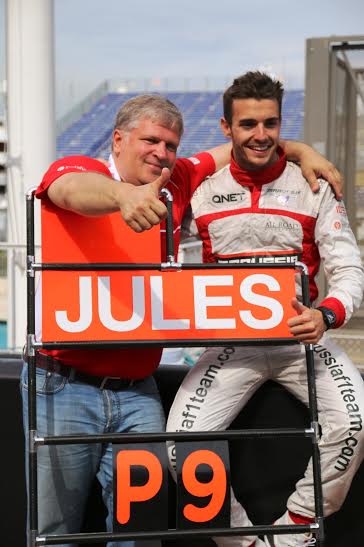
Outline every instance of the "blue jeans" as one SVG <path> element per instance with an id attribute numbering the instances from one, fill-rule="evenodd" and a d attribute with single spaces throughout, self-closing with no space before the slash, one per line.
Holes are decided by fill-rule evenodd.
<path id="1" fill-rule="evenodd" d="M 104 390 L 79 382 L 72 381 L 56 373 L 37 369 L 36 378 L 37 400 L 37 432 L 39 436 L 50 435 L 90 434 L 138 432 L 165 432 L 165 419 L 158 391 L 154 378 L 150 377 L 126 389 L 118 391 Z M 38 447 L 38 500 L 39 534 L 53 534 L 80 533 L 87 500 L 95 475 L 102 486 L 103 499 L 108 511 L 106 522 L 107 531 L 112 531 L 113 505 L 112 444 L 93 443 L 93 444 L 45 446 Z M 28 390 L 27 365 L 24 364 L 21 379 L 23 403 L 23 417 L 26 445 L 28 444 Z M 108 542 L 108 547 L 118 547 L 135 544 L 134 542 Z M 62 547 L 71 547 L 76 544 L 67 544 Z"/>

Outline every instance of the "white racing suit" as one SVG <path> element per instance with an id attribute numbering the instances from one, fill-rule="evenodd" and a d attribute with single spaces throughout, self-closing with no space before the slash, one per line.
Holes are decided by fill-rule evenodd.
<path id="1" fill-rule="evenodd" d="M 259 174 L 240 172 L 239 181 L 234 178 L 228 166 L 204 181 L 195 192 L 192 202 L 193 215 L 202 240 L 205 262 L 282 262 L 302 260 L 309 268 L 311 301 L 318 297 L 314 279 L 321 260 L 328 284 L 327 297 L 320 303 L 334 310 L 337 318 L 336 326 L 344 324 L 360 304 L 363 292 L 363 271 L 358 248 L 348 222 L 344 205 L 336 201 L 328 184 L 322 180 L 319 194 L 313 194 L 298 167 L 281 157 L 277 165 Z M 208 348 L 185 378 L 177 394 L 168 418 L 167 431 L 202 431 L 223 430 L 227 428 L 259 387 L 268 379 L 275 380 L 307 405 L 308 401 L 305 352 L 304 345 L 254 346 Z M 348 356 L 325 335 L 314 348 L 319 419 L 322 429 L 320 446 L 324 503 L 324 514 L 329 515 L 340 508 L 348 492 L 352 479 L 362 460 L 364 449 L 362 419 L 364 411 L 364 390 L 362 378 Z M 304 475 L 287 501 L 288 510 L 310 518 L 315 516 L 312 466 L 310 462 Z M 251 522 L 232 492 L 231 527 L 246 526 Z M 231 537 L 215 538 L 216 544 L 243 547 L 253 544 L 255 536 Z M 169 448 L 169 457 L 174 468 L 175 450 L 173 443 Z M 301 296 L 300 275 L 297 275 L 297 296 Z"/>

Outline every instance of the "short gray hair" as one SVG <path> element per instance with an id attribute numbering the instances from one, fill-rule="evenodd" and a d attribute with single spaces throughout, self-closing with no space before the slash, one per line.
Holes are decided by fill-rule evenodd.
<path id="1" fill-rule="evenodd" d="M 116 116 L 114 129 L 120 129 L 128 131 L 138 126 L 140 119 L 145 118 L 160 122 L 163 126 L 173 131 L 177 131 L 181 138 L 184 128 L 182 114 L 175 105 L 171 101 L 160 95 L 145 94 L 137 96 L 125 102 L 121 107 Z"/>

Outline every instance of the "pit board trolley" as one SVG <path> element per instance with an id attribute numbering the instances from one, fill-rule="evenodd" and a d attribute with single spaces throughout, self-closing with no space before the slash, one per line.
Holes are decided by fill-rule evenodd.
<path id="1" fill-rule="evenodd" d="M 172 197 L 168 189 L 161 190 L 168 209 L 166 224 L 166 262 L 161 262 L 159 226 L 138 235 L 125 225 L 118 213 L 90 219 L 55 207 L 50 201 L 42 201 L 41 211 L 42 229 L 42 262 L 35 262 L 34 221 L 34 189 L 27 194 L 27 341 L 25 358 L 29 366 L 29 547 L 67 543 L 97 543 L 111 540 L 146 539 L 185 539 L 218 536 L 253 535 L 313 532 L 320 547 L 324 545 L 323 506 L 319 446 L 319 430 L 315 383 L 313 345 L 306 345 L 310 427 L 305 429 L 288 428 L 256 429 L 210 432 L 148 433 L 52 436 L 40 437 L 37 432 L 36 389 L 35 379 L 36 353 L 41 349 L 149 347 L 268 345 L 297 343 L 289 332 L 286 322 L 291 313 L 291 299 L 295 294 L 295 274 L 301 273 L 304 305 L 309 306 L 308 271 L 303 263 L 266 265 L 248 264 L 177 264 L 174 258 Z M 315 507 L 316 517 L 312 524 L 270 525 L 230 528 L 230 485 L 227 440 L 246 438 L 279 437 L 309 437 L 312 443 Z M 114 443 L 114 532 L 40 535 L 38 528 L 37 451 L 43 445 L 103 443 Z M 148 484 L 150 493 L 144 502 L 132 503 L 125 509 L 122 477 L 130 481 L 131 465 L 126 469 L 119 454 L 125 454 L 128 446 L 135 448 L 128 455 L 139 453 L 137 447 L 158 446 L 160 450 L 150 455 L 153 465 L 144 464 L 154 485 Z M 177 464 L 177 526 L 174 530 L 159 524 L 158 514 L 168 513 L 166 499 L 167 460 L 165 440 L 176 440 L 178 461 L 179 446 L 186 459 Z M 246 287 L 250 287 L 263 278 L 272 279 L 279 289 L 274 295 L 281 313 L 270 313 L 272 320 L 264 323 L 265 327 L 257 330 L 250 318 L 257 319 L 263 308 L 243 300 Z M 210 489 L 201 511 L 201 500 L 206 494 L 199 495 L 198 488 L 207 487 L 199 478 L 198 465 L 207 461 L 199 458 L 202 452 L 215 453 L 210 464 L 213 479 L 219 476 L 218 495 Z M 42 271 L 42 340 L 36 340 L 35 307 L 35 273 Z M 143 524 L 143 506 L 152 516 L 152 526 L 148 528 Z M 184 481 L 183 471 L 188 459 L 191 480 L 189 484 Z M 209 450 L 192 451 L 196 441 Z M 140 469 L 140 461 L 135 461 L 133 469 Z M 210 502 L 213 498 L 216 503 L 212 510 Z M 158 505 L 151 505 L 153 496 Z M 250 311 L 239 311 L 243 306 Z"/>

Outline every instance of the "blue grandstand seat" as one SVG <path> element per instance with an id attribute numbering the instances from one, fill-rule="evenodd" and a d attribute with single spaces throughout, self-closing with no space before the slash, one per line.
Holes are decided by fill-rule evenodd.
<path id="1" fill-rule="evenodd" d="M 61 157 L 69 155 L 83 155 L 108 158 L 114 119 L 117 111 L 124 102 L 137 94 L 133 93 L 122 94 L 118 93 L 109 93 L 98 101 L 90 110 L 57 137 L 57 156 Z M 176 104 L 183 114 L 185 125 L 185 131 L 179 150 L 179 157 L 188 157 L 199 151 L 219 145 L 226 141 L 219 127 L 219 121 L 222 115 L 222 92 L 204 91 L 206 92 L 171 92 L 163 94 L 169 99 Z M 287 90 L 283 102 L 283 121 L 281 134 L 283 138 L 289 139 L 302 140 L 304 111 L 303 113 L 304 95 L 303 90 Z"/>

